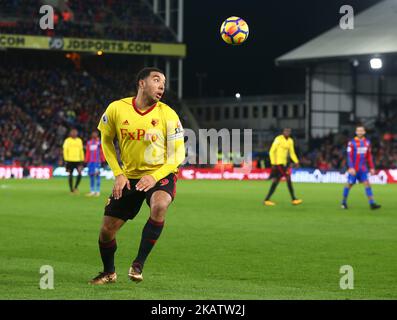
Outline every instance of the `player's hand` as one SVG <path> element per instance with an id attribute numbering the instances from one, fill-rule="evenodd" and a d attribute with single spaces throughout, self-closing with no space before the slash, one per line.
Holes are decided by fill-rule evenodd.
<path id="1" fill-rule="evenodd" d="M 146 192 L 156 185 L 156 180 L 150 175 L 145 175 L 140 179 L 136 185 L 136 189 L 139 191 L 143 191 Z"/>
<path id="2" fill-rule="evenodd" d="M 126 176 L 125 177 L 122 173 L 121 175 L 116 176 L 116 180 L 114 185 L 113 192 L 112 191 L 113 196 L 116 200 L 121 198 L 122 194 L 122 191 L 126 185 L 127 187 L 127 189 L 130 190 L 130 183 Z"/>
<path id="3" fill-rule="evenodd" d="M 300 166 L 300 164 L 298 163 L 294 163 L 293 166 L 293 168 L 299 168 Z"/>
<path id="4" fill-rule="evenodd" d="M 371 175 L 375 175 L 375 169 L 370 169 L 370 173 Z"/>
<path id="5" fill-rule="evenodd" d="M 349 168 L 348 171 L 349 174 L 355 176 L 356 174 L 356 170 L 353 168 Z"/>

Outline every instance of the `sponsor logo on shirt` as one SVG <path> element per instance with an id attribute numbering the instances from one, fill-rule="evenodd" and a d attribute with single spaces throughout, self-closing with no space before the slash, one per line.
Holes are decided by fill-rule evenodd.
<path id="1" fill-rule="evenodd" d="M 124 139 L 131 140 L 146 141 L 150 141 L 155 142 L 159 138 L 157 133 L 148 133 L 143 129 L 136 129 L 132 131 L 130 131 L 127 129 L 120 129 L 121 137 L 122 141 Z"/>
<path id="2" fill-rule="evenodd" d="M 360 154 L 366 154 L 368 149 L 367 147 L 358 147 L 357 149 L 357 153 Z"/>

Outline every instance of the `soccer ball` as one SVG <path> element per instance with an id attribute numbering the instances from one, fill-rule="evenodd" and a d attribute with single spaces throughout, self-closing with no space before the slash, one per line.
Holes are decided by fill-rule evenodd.
<path id="1" fill-rule="evenodd" d="M 246 22 L 241 18 L 233 16 L 225 20 L 222 24 L 220 29 L 221 37 L 227 44 L 238 45 L 242 44 L 248 37 L 249 33 L 249 28 Z"/>

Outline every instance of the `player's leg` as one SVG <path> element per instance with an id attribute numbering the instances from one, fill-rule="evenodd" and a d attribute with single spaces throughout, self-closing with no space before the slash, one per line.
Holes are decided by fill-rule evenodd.
<path id="1" fill-rule="evenodd" d="M 139 211 L 145 198 L 145 192 L 139 192 L 134 188 L 137 181 L 130 180 L 131 189 L 123 188 L 122 197 L 116 200 L 111 194 L 105 207 L 105 216 L 101 228 L 98 242 L 104 269 L 99 275 L 90 282 L 92 284 L 103 284 L 113 282 L 115 282 L 117 276 L 116 276 L 114 264 L 114 255 L 117 249 L 116 234 L 127 220 L 134 218 Z"/>
<path id="2" fill-rule="evenodd" d="M 137 256 L 135 258 L 129 271 L 129 276 L 131 280 L 138 282 L 143 280 L 142 273 L 142 269 L 149 254 L 160 236 L 164 226 L 165 216 L 168 208 L 175 196 L 176 192 L 176 175 L 171 174 L 158 182 L 155 186 L 146 193 L 146 200 L 150 207 L 150 216 L 143 229 L 140 245 Z"/>
<path id="3" fill-rule="evenodd" d="M 354 184 L 350 182 L 352 182 L 353 181 L 348 181 L 348 183 L 344 186 L 343 193 L 343 197 L 341 205 L 342 209 L 348 209 L 347 202 L 348 196 L 350 191 Z"/>
<path id="4" fill-rule="evenodd" d="M 349 173 L 347 177 L 347 183 L 344 188 L 343 193 L 343 197 L 341 205 L 342 210 L 343 209 L 348 209 L 347 201 L 349 193 L 351 189 L 355 184 L 357 180 L 358 171 L 355 175 Z"/>
<path id="5" fill-rule="evenodd" d="M 154 192 L 150 198 L 150 216 L 143 229 L 138 253 L 131 266 L 129 273 L 131 280 L 138 282 L 143 280 L 142 271 L 146 260 L 160 236 L 164 227 L 165 217 L 168 208 L 172 201 L 171 195 L 167 192 L 162 190 L 159 190 Z"/>
<path id="6" fill-rule="evenodd" d="M 100 230 L 98 244 L 102 262 L 103 264 L 103 271 L 99 273 L 100 274 L 89 282 L 92 284 L 96 284 L 100 285 L 108 283 L 112 283 L 116 281 L 117 277 L 115 271 L 114 256 L 117 249 L 116 235 L 120 228 L 124 225 L 125 221 L 119 218 L 114 217 L 110 216 L 104 216 L 102 225 Z"/>
<path id="7" fill-rule="evenodd" d="M 115 217 L 109 216 L 104 216 L 103 222 L 100 230 L 99 239 L 99 246 L 102 262 L 103 262 L 104 272 L 115 272 L 114 259 L 114 255 L 117 249 L 116 235 L 125 222 L 124 220 Z"/>
<path id="8" fill-rule="evenodd" d="M 72 168 L 69 172 L 68 180 L 69 184 L 70 192 L 72 192 L 72 194 L 74 190 L 73 187 L 73 170 Z"/>
<path id="9" fill-rule="evenodd" d="M 304 200 L 298 199 L 297 199 L 295 195 L 294 190 L 292 183 L 291 176 L 290 174 L 286 172 L 285 176 L 288 189 L 291 197 L 291 201 L 293 205 L 298 205 L 302 203 L 303 201 Z"/>
<path id="10" fill-rule="evenodd" d="M 73 192 L 73 168 L 70 163 L 66 163 L 66 171 L 68 174 L 68 180 L 70 191 L 72 194 Z"/>
<path id="11" fill-rule="evenodd" d="M 280 181 L 280 178 L 273 178 L 272 181 L 272 183 L 267 195 L 264 202 L 265 205 L 275 205 L 275 203 L 269 200 L 275 191 Z"/>
<path id="12" fill-rule="evenodd" d="M 94 196 L 95 194 L 95 169 L 93 165 L 95 165 L 92 163 L 88 163 L 88 173 L 90 181 L 90 192 L 85 196 Z"/>
<path id="13" fill-rule="evenodd" d="M 381 206 L 375 203 L 375 202 L 371 185 L 370 184 L 368 179 L 366 179 L 363 181 L 364 187 L 365 185 L 365 190 L 368 200 L 369 204 L 371 209 L 379 209 Z"/>
<path id="14" fill-rule="evenodd" d="M 81 164 L 78 164 L 76 168 L 78 173 L 75 186 L 74 188 L 74 192 L 78 192 L 78 187 L 80 183 L 82 175 L 82 170 L 83 168 Z"/>
<path id="15" fill-rule="evenodd" d="M 96 171 L 95 178 L 96 178 L 95 191 L 95 196 L 99 196 L 100 194 L 101 177 L 100 174 L 100 167 L 99 165 Z"/>
<path id="16" fill-rule="evenodd" d="M 275 204 L 274 202 L 270 201 L 271 196 L 272 196 L 276 189 L 280 181 L 282 174 L 281 176 L 280 166 L 272 166 L 272 169 L 270 177 L 272 179 L 272 183 L 267 195 L 264 201 L 264 204 L 267 206 L 274 206 Z"/>
<path id="17" fill-rule="evenodd" d="M 89 174 L 90 182 L 90 193 L 87 195 L 92 196 L 95 194 L 95 174 L 91 173 Z"/>

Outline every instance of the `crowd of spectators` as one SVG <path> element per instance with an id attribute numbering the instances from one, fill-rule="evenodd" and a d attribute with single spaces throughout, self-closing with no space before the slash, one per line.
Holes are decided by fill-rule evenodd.
<path id="1" fill-rule="evenodd" d="M 300 160 L 302 168 L 303 167 L 317 168 L 321 170 L 344 170 L 347 166 L 347 154 L 346 150 L 348 141 L 352 139 L 352 136 L 345 133 L 339 134 L 331 134 L 324 138 L 314 139 L 308 152 L 303 153 Z M 369 131 L 367 135 L 372 145 L 372 154 L 375 166 L 378 169 L 383 169 L 388 168 L 393 169 L 397 169 L 397 132 L 379 130 L 382 127 L 377 127 L 379 131 Z"/>
<path id="2" fill-rule="evenodd" d="M 24 1 L 16 0 L 0 1 L 0 33 L 41 35 L 52 36 L 73 37 L 118 40 L 143 41 L 166 42 L 175 42 L 175 38 L 170 29 L 168 29 L 142 0 L 71 0 L 66 2 L 67 9 L 63 8 L 55 8 L 55 25 L 53 30 L 41 30 L 39 23 L 40 16 L 39 9 L 42 4 L 40 0 L 28 0 Z M 2 17 L 7 19 L 2 21 Z"/>
<path id="3" fill-rule="evenodd" d="M 58 69 L 48 69 L 36 68 L 28 69 L 15 67 L 12 71 L 0 66 L 0 163 L 7 164 L 39 165 L 46 164 L 54 165 L 62 161 L 62 144 L 70 129 L 74 127 L 78 129 L 81 137 L 86 141 L 91 131 L 95 129 L 101 115 L 110 101 L 133 94 L 133 74 L 119 73 L 115 78 L 112 72 L 106 73 L 103 69 L 100 77 L 86 71 Z"/>
<path id="4" fill-rule="evenodd" d="M 76 68 L 70 61 L 70 65 L 62 65 L 54 61 L 46 66 L 20 62 L 18 67 L 15 62 L 12 67 L 10 60 L 8 66 L 0 65 L 0 164 L 13 165 L 58 165 L 62 163 L 62 145 L 71 128 L 76 128 L 84 142 L 88 140 L 92 131 L 96 129 L 100 118 L 109 103 L 121 98 L 135 95 L 135 74 L 141 67 L 134 64 L 117 66 L 111 62 L 86 65 Z M 167 92 L 163 101 L 170 104 L 178 113 L 178 105 L 172 92 Z"/>

